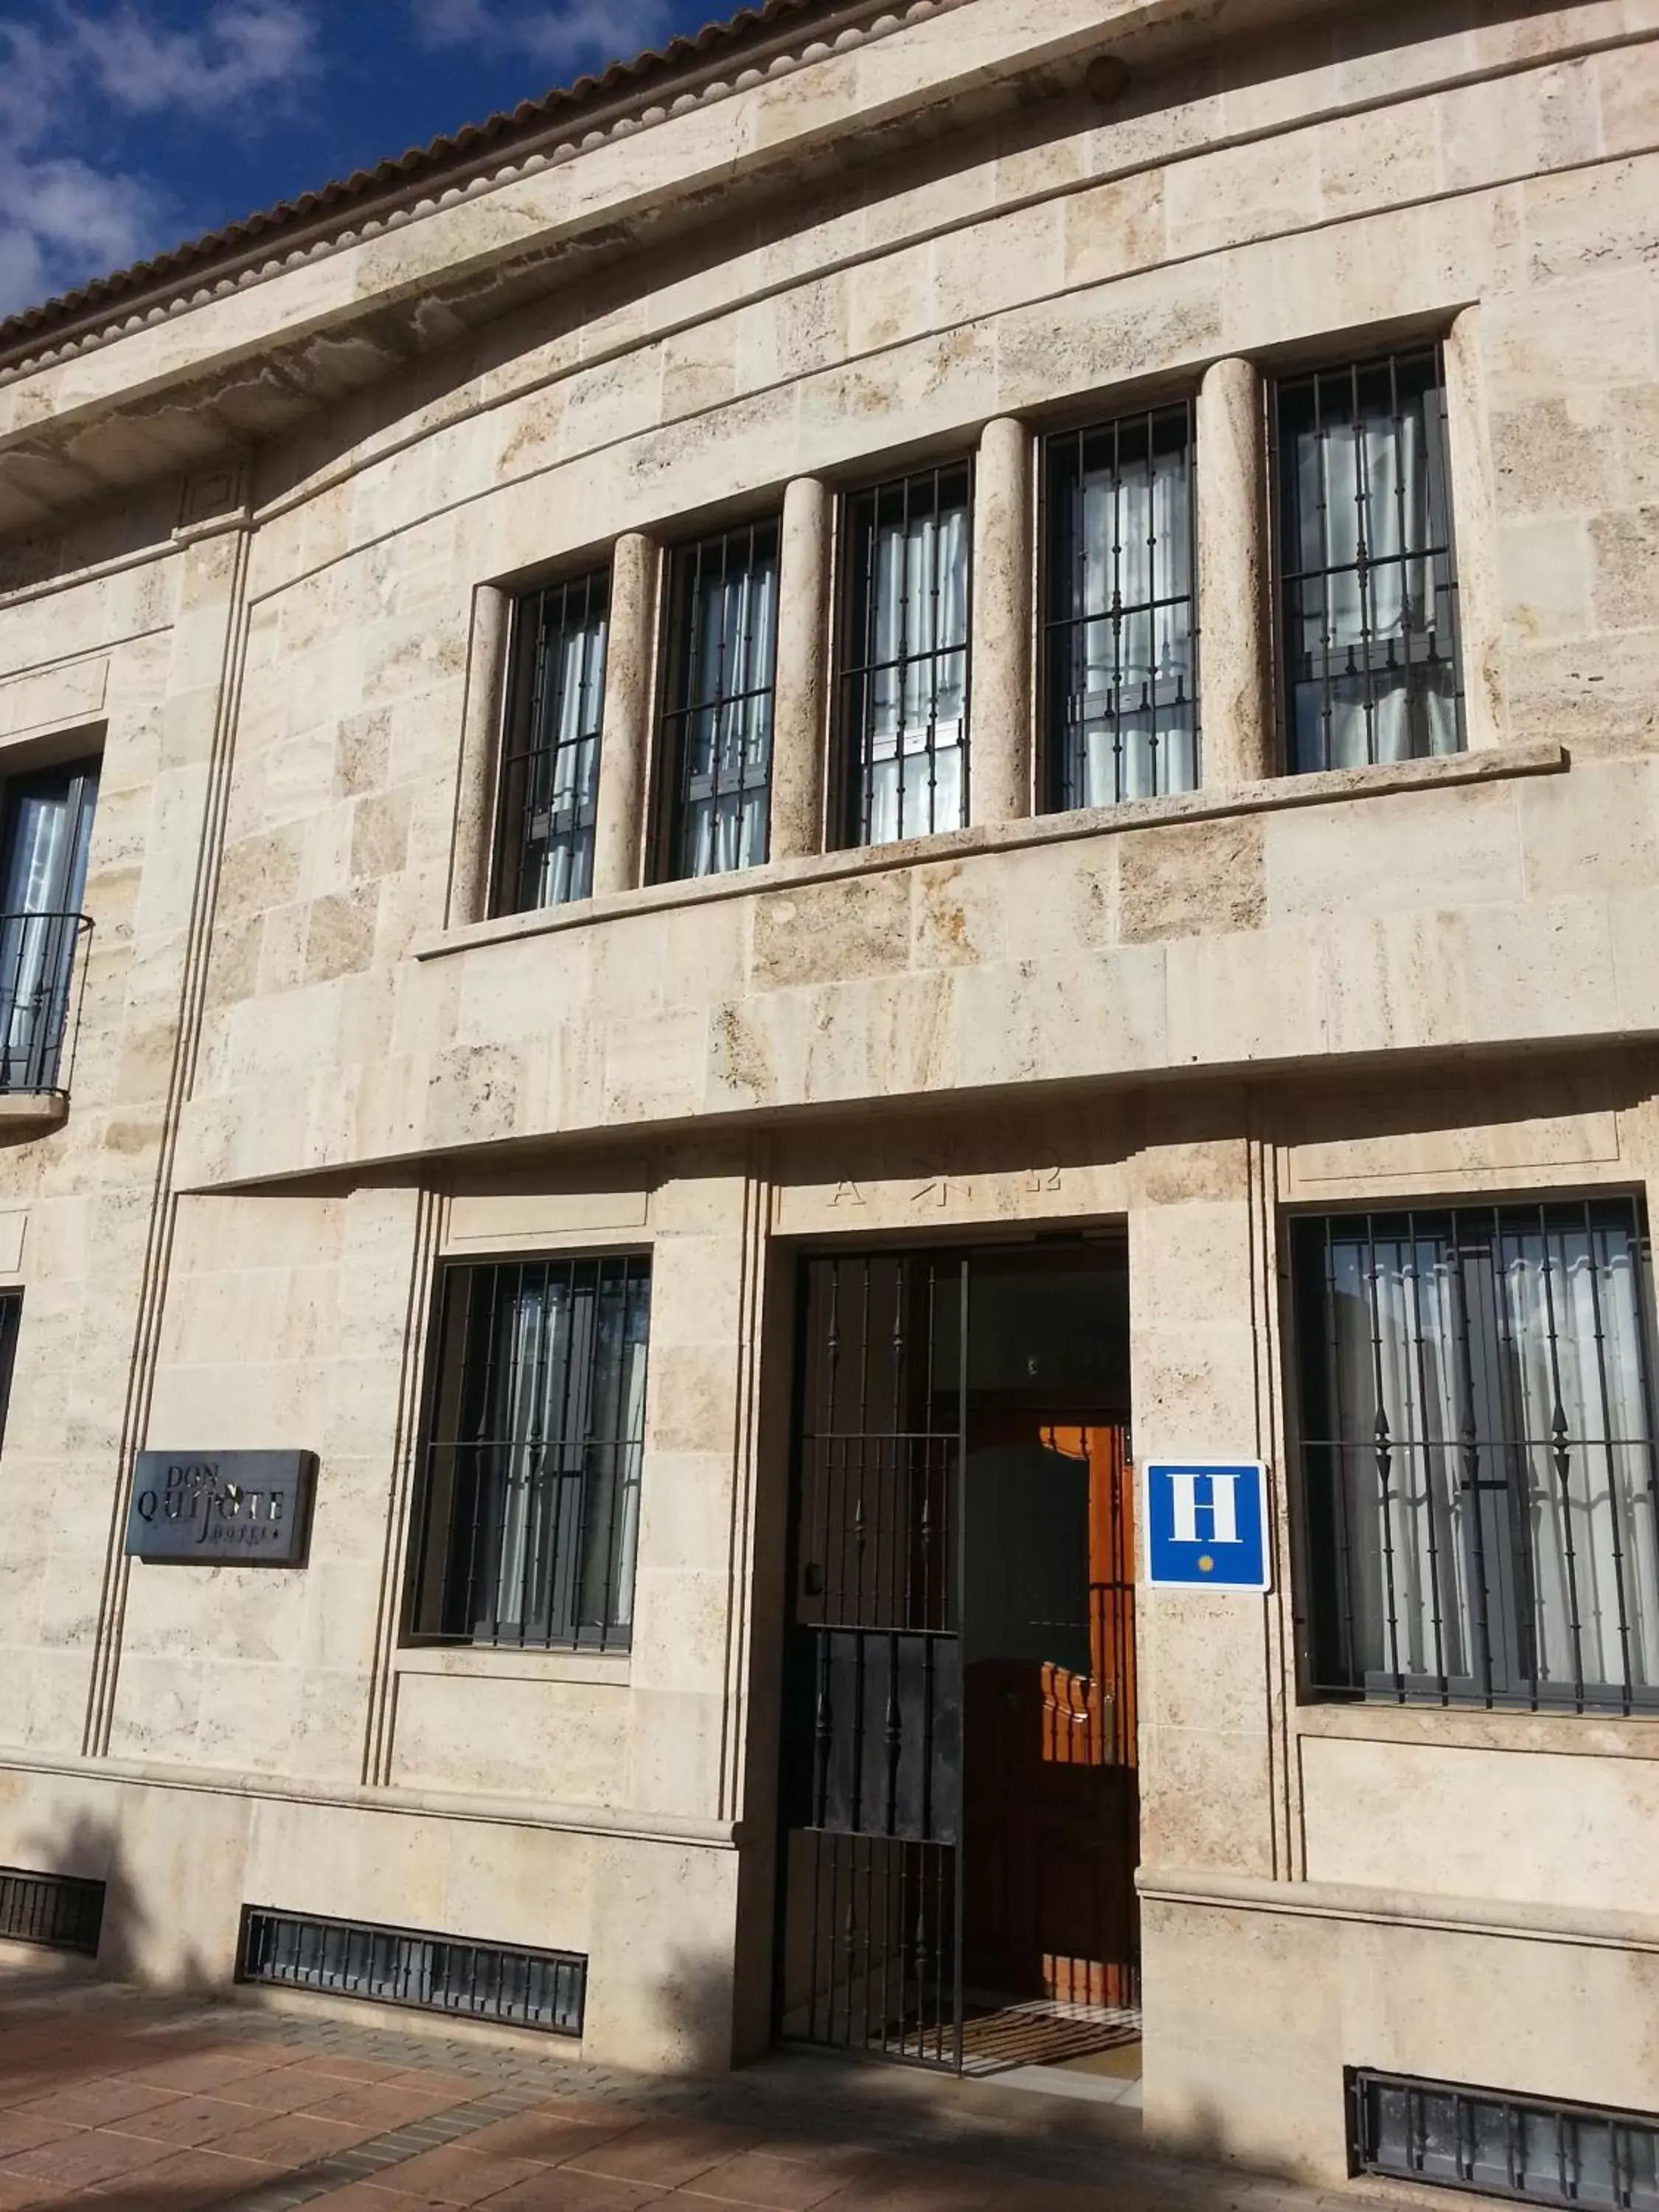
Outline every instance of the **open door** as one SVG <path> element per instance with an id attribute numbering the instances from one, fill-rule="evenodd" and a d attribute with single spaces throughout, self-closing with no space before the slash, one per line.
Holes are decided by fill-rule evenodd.
<path id="1" fill-rule="evenodd" d="M 1139 1855 L 1134 1666 L 1133 1480 L 1123 1425 L 1007 1413 L 975 1419 L 966 1476 L 968 1555 L 963 1649 L 964 1826 L 963 1977 L 969 2000 L 984 2006 L 1046 1999 L 1060 2004 L 1131 2008 L 1139 2002 L 1139 1932 L 1133 1875 Z"/>

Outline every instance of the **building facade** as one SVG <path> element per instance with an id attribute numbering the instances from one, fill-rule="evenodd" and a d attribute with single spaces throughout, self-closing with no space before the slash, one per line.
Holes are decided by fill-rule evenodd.
<path id="1" fill-rule="evenodd" d="M 1659 1167 L 1659 16 L 1650 2 L 775 0 L 733 25 L 0 329 L 1 904 L 0 1885 L 11 1930 L 95 1950 L 100 1972 L 344 2002 L 364 1994 L 567 2034 L 609 2063 L 718 2068 L 789 2039 L 967 2067 L 1143 2039 L 1143 2112 L 1155 2133 L 1334 2178 L 1364 2164 L 1544 2195 L 1536 2130 L 1562 2123 L 1586 2202 L 1652 2203 L 1659 2090 L 1659 1379 L 1648 1224 Z M 283 1519 L 282 1565 L 240 1562 Z"/>

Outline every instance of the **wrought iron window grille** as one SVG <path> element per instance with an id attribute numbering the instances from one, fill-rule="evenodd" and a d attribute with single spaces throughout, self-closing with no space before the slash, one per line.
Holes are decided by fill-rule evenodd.
<path id="1" fill-rule="evenodd" d="M 410 1628 L 415 1640 L 540 1648 L 625 1650 L 630 1642 L 642 1442 L 651 1263 L 639 1255 L 449 1264 L 441 1273 L 437 1298 L 420 1531 L 413 1562 Z"/>
<path id="2" fill-rule="evenodd" d="M 243 1983 L 285 1987 L 577 2037 L 583 2032 L 587 1966 L 586 1956 L 440 1936 L 422 1931 L 286 1913 L 266 1908 L 244 1907 L 237 1978 Z"/>
<path id="3" fill-rule="evenodd" d="M 848 842 L 854 846 L 878 844 L 963 827 L 968 820 L 971 466 L 961 462 L 925 471 L 851 495 L 845 505 L 848 552 L 843 568 L 840 697 L 842 810 Z"/>
<path id="4" fill-rule="evenodd" d="M 780 1883 L 780 1913 L 792 1886 L 806 1904 L 805 1925 L 779 1936 L 786 1966 L 780 2026 L 785 2036 L 951 2069 L 962 2065 L 961 1900 L 958 1866 L 962 1688 L 957 1592 L 968 1270 L 964 1256 L 864 1255 L 803 1261 L 804 1325 L 792 1623 L 784 1792 L 788 1878 Z"/>
<path id="5" fill-rule="evenodd" d="M 1446 2186 L 1525 2203 L 1599 2209 L 1599 2212 L 1659 2212 L 1659 2118 L 1358 2069 L 1347 2073 L 1350 2172 Z"/>
<path id="6" fill-rule="evenodd" d="M 524 596 L 515 606 L 507 703 L 503 729 L 491 909 L 499 914 L 538 909 L 591 896 L 609 617 L 609 574 L 603 570 Z"/>
<path id="7" fill-rule="evenodd" d="M 1292 1291 L 1300 1382 L 1302 1499 L 1307 1549 L 1309 1667 L 1314 1692 L 1398 1702 L 1621 1713 L 1659 1711 L 1659 1454 L 1654 1419 L 1656 1356 L 1650 1245 L 1639 1202 L 1620 1197 L 1304 1219 L 1292 1228 Z"/>
<path id="8" fill-rule="evenodd" d="M 1043 453 L 1042 683 L 1048 799 L 1054 811 L 1105 805 L 1197 788 L 1200 774 L 1198 684 L 1197 555 L 1192 477 L 1194 437 L 1192 404 L 1185 402 L 1047 438 Z"/>
<path id="9" fill-rule="evenodd" d="M 1293 773 L 1352 767 L 1462 751 L 1466 738 L 1442 348 L 1436 344 L 1279 381 L 1271 416 L 1271 469 L 1278 506 L 1283 680 L 1288 764 Z"/>
<path id="10" fill-rule="evenodd" d="M 672 788 L 664 872 L 672 878 L 698 877 L 761 864 L 768 857 L 777 631 L 779 525 L 769 519 L 678 550 L 670 559 L 662 751 Z"/>
<path id="11" fill-rule="evenodd" d="M 93 927 L 88 917 L 76 913 L 25 912 L 0 914 L 0 1092 L 64 1098 L 67 1094 L 86 983 L 86 952 Z"/>
<path id="12" fill-rule="evenodd" d="M 99 1948 L 106 1890 L 103 1881 L 0 1866 L 0 1940 L 94 1957 Z"/>

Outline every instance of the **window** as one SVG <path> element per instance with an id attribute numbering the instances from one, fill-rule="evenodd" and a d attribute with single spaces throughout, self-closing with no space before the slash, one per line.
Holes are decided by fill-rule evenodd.
<path id="1" fill-rule="evenodd" d="M 92 760 L 10 780 L 5 788 L 3 836 L 0 840 L 0 1090 L 13 1092 L 51 1092 L 59 1088 L 77 944 L 87 926 L 81 915 L 100 763 Z"/>
<path id="2" fill-rule="evenodd" d="M 1199 776 L 1192 410 L 1182 404 L 1047 440 L 1045 446 L 1044 714 L 1049 805 L 1060 811 L 1195 789 Z"/>
<path id="3" fill-rule="evenodd" d="M 21 1290 L 0 1291 L 0 1446 L 3 1445 L 21 1322 L 22 1296 Z"/>
<path id="4" fill-rule="evenodd" d="M 599 571 L 525 597 L 518 603 L 498 809 L 493 912 L 509 913 L 562 904 L 591 895 L 608 625 L 609 577 Z"/>
<path id="5" fill-rule="evenodd" d="M 1659 2212 L 1659 2124 L 1648 2116 L 1354 2069 L 1347 2075 L 1351 2171 L 1474 2191 L 1508 2199 L 1561 2207 L 1600 2208 L 1600 2212 Z"/>
<path id="6" fill-rule="evenodd" d="M 852 844 L 874 844 L 962 827 L 967 820 L 968 672 L 970 469 L 960 464 L 921 473 L 856 495 L 848 503 L 848 544 L 842 674 L 848 835 Z"/>
<path id="7" fill-rule="evenodd" d="M 1611 1199 L 1347 1217 L 1297 1224 L 1292 1249 L 1296 1328 L 1301 1375 L 1303 1492 L 1310 1550 L 1313 1677 L 1317 1689 L 1391 1700 L 1621 1711 L 1659 1707 L 1659 1459 L 1656 1456 L 1651 1261 L 1645 1223 L 1634 1199 Z"/>
<path id="8" fill-rule="evenodd" d="M 756 865 L 766 860 L 768 850 L 778 583 L 778 526 L 770 521 L 732 531 L 675 553 L 672 562 L 669 600 L 669 683 L 665 716 L 665 757 L 673 791 L 668 873 L 679 877 L 702 876 Z"/>
<path id="9" fill-rule="evenodd" d="M 441 1279 L 428 1444 L 423 1531 L 416 1568 L 412 1626 L 416 1636 L 496 1644 L 625 1648 L 629 1642 L 641 1457 L 650 1273 L 644 1257 L 608 1257 L 448 1266 Z"/>
<path id="10" fill-rule="evenodd" d="M 1435 345 L 1364 363 L 1285 380 L 1277 386 L 1275 474 L 1279 502 L 1284 670 L 1289 764 L 1293 772 L 1347 768 L 1457 751 L 1465 744 L 1457 633 L 1457 599 L 1448 474 L 1445 400 L 1440 348 Z"/>

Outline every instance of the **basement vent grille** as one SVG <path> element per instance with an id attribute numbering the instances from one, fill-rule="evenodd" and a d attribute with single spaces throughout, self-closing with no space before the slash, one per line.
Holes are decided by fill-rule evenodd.
<path id="1" fill-rule="evenodd" d="M 1347 2075 L 1352 2171 L 1443 2185 L 1539 2205 L 1605 2208 L 1610 2212 L 1659 2212 L 1659 2118 L 1559 2103 L 1358 2069 Z"/>
<path id="2" fill-rule="evenodd" d="M 283 1986 L 578 2037 L 582 2033 L 587 1962 L 581 1955 L 479 1943 L 407 1929 L 286 1914 L 271 1909 L 246 1907 L 244 1913 L 238 1978 L 245 1983 Z"/>
<path id="3" fill-rule="evenodd" d="M 0 1866 L 0 1940 L 94 1956 L 98 1949 L 106 1893 L 103 1882 Z"/>

